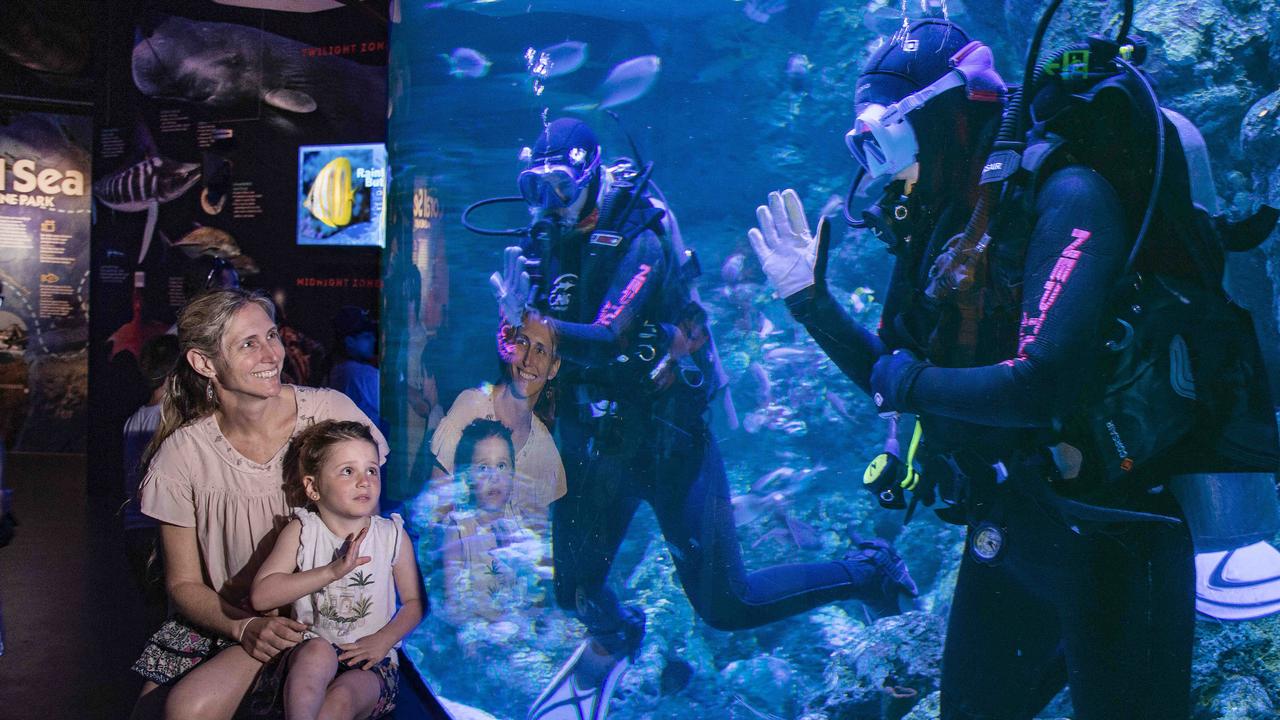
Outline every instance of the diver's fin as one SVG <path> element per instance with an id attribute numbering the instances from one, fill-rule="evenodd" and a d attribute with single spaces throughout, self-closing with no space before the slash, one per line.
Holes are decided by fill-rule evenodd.
<path id="1" fill-rule="evenodd" d="M 1267 205 L 1262 205 L 1257 212 L 1244 219 L 1234 222 L 1218 219 L 1218 229 L 1227 250 L 1235 252 L 1247 251 L 1256 247 L 1268 238 L 1280 218 L 1280 210 Z"/>
<path id="2" fill-rule="evenodd" d="M 1195 559 L 1196 571 L 1196 609 L 1202 614 L 1221 620 L 1247 620 L 1260 618 L 1280 612 L 1280 551 L 1264 540 L 1251 545 L 1231 550 L 1197 554 Z"/>
<path id="3" fill-rule="evenodd" d="M 606 720 L 611 699 L 618 682 L 631 663 L 627 656 L 601 656 L 589 657 L 596 652 L 591 648 L 592 640 L 588 639 L 581 644 L 532 705 L 527 716 L 527 720 Z M 607 663 L 607 667 L 600 672 L 598 682 L 580 685 L 579 672 L 585 662 L 598 662 Z"/>

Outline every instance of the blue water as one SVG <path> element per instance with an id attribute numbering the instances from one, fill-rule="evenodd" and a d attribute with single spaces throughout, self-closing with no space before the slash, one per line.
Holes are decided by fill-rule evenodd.
<path id="1" fill-rule="evenodd" d="M 392 180 L 388 218 L 389 252 L 413 255 L 421 293 L 385 293 L 384 324 L 403 333 L 392 360 L 411 389 L 420 384 L 422 348 L 445 404 L 462 389 L 492 379 L 495 306 L 486 279 L 498 266 L 504 239 L 473 236 L 458 222 L 462 208 L 481 198 L 515 194 L 519 150 L 533 142 L 545 122 L 608 97 L 602 84 L 612 68 L 631 58 L 656 54 L 662 65 L 649 91 L 615 108 L 617 121 L 597 109 L 573 112 L 597 129 L 607 158 L 640 153 L 676 211 L 686 243 L 699 254 L 703 274 L 698 283 L 729 376 L 741 428 L 717 431 L 735 496 L 758 488 L 737 529 L 748 570 L 782 562 L 838 558 L 854 533 L 894 538 L 921 589 L 919 611 L 945 615 L 963 534 L 923 509 L 904 531 L 900 515 L 879 509 L 860 487 L 863 470 L 884 441 L 885 428 L 861 393 L 831 365 L 766 286 L 744 237 L 768 191 L 794 186 L 812 218 L 845 189 L 856 167 L 841 142 L 851 117 L 853 81 L 864 58 L 899 18 L 881 2 L 666 0 L 641 3 L 579 0 L 415 3 L 404 0 L 392 32 L 388 153 Z M 751 631 L 719 633 L 697 619 L 674 578 L 670 557 L 650 510 L 642 506 L 615 563 L 610 585 L 648 616 L 648 635 L 616 698 L 614 717 L 621 719 L 683 717 L 747 718 L 802 717 L 866 632 L 858 603 L 843 603 Z M 437 610 L 409 640 L 408 651 L 440 694 L 504 718 L 523 718 L 530 703 L 583 636 L 579 622 L 553 607 L 544 573 L 516 558 L 511 560 L 518 602 L 499 618 L 452 624 Z M 882 245 L 867 233 L 837 231 L 829 281 L 852 315 L 874 328 L 891 263 Z M 1006 78 L 1016 81 L 1033 20 L 993 16 L 981 2 L 972 13 L 955 1 L 946 12 L 993 45 Z M 400 458 L 392 482 L 410 497 L 426 480 L 410 470 L 424 422 L 399 396 L 386 399 Z M 587 43 L 587 59 L 579 69 L 537 82 L 525 53 L 567 41 Z M 442 608 L 439 536 L 423 526 L 419 549 L 434 608 Z M 459 48 L 473 49 L 491 64 L 483 71 L 450 74 L 449 56 Z M 528 222 L 521 210 L 508 208 L 483 215 L 486 225 L 515 226 Z M 448 298 L 442 322 L 428 321 L 418 302 Z M 1084 12 L 1065 23 L 1085 28 Z M 937 687 L 912 687 L 923 696 Z"/>

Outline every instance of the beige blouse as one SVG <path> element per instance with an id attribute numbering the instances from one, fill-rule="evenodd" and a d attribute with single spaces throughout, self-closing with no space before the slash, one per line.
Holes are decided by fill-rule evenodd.
<path id="1" fill-rule="evenodd" d="M 515 468 L 516 476 L 511 501 L 517 512 L 529 519 L 546 518 L 550 503 L 567 493 L 565 470 L 553 439 L 544 423 L 535 414 L 531 420 L 530 434 L 524 445 L 516 449 Z M 497 420 L 494 400 L 495 386 L 487 384 L 480 388 L 468 389 L 459 394 L 449 411 L 436 429 L 431 441 L 431 451 L 449 474 L 454 472 L 454 455 L 463 430 L 476 419 Z"/>
<path id="2" fill-rule="evenodd" d="M 289 520 L 291 512 L 284 496 L 282 466 L 288 442 L 265 464 L 258 464 L 241 455 L 223 436 L 213 414 L 182 427 L 165 440 L 152 460 L 139 490 L 142 512 L 162 522 L 195 529 L 206 583 L 231 604 L 240 605 L 246 600 L 252 578 L 272 547 L 276 532 Z M 334 390 L 292 385 L 298 406 L 293 435 L 320 420 L 352 420 L 368 424 L 379 447 L 380 458 L 384 463 L 389 449 L 381 433 L 347 396 Z"/>

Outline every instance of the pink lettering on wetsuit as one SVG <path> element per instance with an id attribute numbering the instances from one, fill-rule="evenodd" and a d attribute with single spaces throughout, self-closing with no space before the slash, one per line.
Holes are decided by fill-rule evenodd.
<path id="1" fill-rule="evenodd" d="M 596 325 L 609 326 L 634 299 L 647 280 L 651 267 L 646 264 L 640 264 L 638 272 L 630 280 L 621 293 L 617 303 L 607 301 L 602 307 L 595 321 Z"/>
<path id="2" fill-rule="evenodd" d="M 1038 317 L 1030 318 L 1024 311 L 1017 353 L 1013 359 L 1006 360 L 1005 364 L 1012 365 L 1015 361 L 1027 359 L 1026 350 L 1035 340 L 1049 312 L 1060 296 L 1076 266 L 1082 254 L 1080 248 L 1091 235 L 1090 231 L 1077 228 L 1072 230 L 1071 235 L 1074 239 L 1062 252 L 1045 283 L 1038 307 Z"/>

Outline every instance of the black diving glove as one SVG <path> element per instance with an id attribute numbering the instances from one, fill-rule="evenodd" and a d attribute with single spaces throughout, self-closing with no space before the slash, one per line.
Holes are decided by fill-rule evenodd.
<path id="1" fill-rule="evenodd" d="M 929 362 L 920 360 L 908 350 L 900 349 L 890 354 L 882 355 L 872 368 L 870 382 L 873 400 L 879 413 L 883 415 L 900 412 L 913 412 L 908 406 L 908 400 L 913 384 L 924 369 L 931 366 Z"/>

